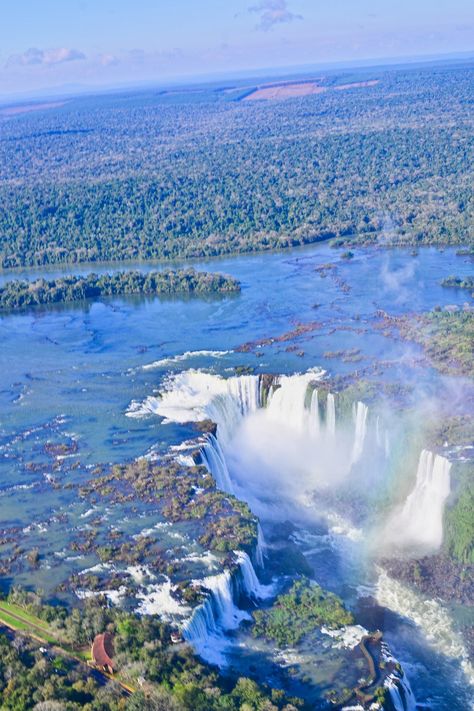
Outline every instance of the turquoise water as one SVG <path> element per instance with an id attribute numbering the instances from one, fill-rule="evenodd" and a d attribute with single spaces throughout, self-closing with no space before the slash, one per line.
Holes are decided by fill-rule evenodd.
<path id="1" fill-rule="evenodd" d="M 324 245 L 287 252 L 194 263 L 196 269 L 212 269 L 231 274 L 242 282 L 242 294 L 226 298 L 188 299 L 114 298 L 97 303 L 5 315 L 0 319 L 0 518 L 3 535 L 19 536 L 25 549 L 39 546 L 45 561 L 38 571 L 18 568 L 13 581 L 42 587 L 49 595 L 68 574 L 94 564 L 92 557 L 66 561 L 67 546 L 86 519 L 87 503 L 76 499 L 74 491 L 53 484 L 85 481 L 94 465 L 135 459 L 153 448 L 160 453 L 197 433 L 189 426 L 163 425 L 158 418 L 132 420 L 124 415 L 132 400 L 141 401 L 157 389 L 166 373 L 186 368 L 209 368 L 225 375 L 238 366 L 249 366 L 256 372 L 290 373 L 318 366 L 337 376 L 351 374 L 413 386 L 413 398 L 434 397 L 452 414 L 466 411 L 472 404 L 473 386 L 438 374 L 423 360 L 420 348 L 375 330 L 379 308 L 393 316 L 450 304 L 461 306 L 470 299 L 466 292 L 442 288 L 438 282 L 450 273 L 462 276 L 472 273 L 472 262 L 450 250 L 422 249 L 414 256 L 410 250 L 370 251 L 356 249 L 353 261 L 341 260 L 340 252 Z M 417 638 L 411 647 L 404 626 L 393 624 L 401 648 L 416 674 L 417 664 L 428 663 Z M 317 321 L 315 328 L 291 340 L 255 345 L 247 352 L 235 352 L 242 344 L 281 336 L 298 325 Z M 155 513 L 127 511 L 129 531 L 140 532 Z M 202 354 L 146 370 L 143 366 L 188 352 L 219 351 L 219 357 Z M 108 270 L 107 265 L 50 271 L 50 275 Z M 45 451 L 45 443 L 66 444 L 65 459 Z M 352 359 L 328 357 L 328 352 L 354 350 Z M 426 676 L 421 673 L 417 693 L 426 696 Z M 124 511 L 107 513 L 110 522 L 124 516 Z M 316 269 L 329 262 L 337 267 L 322 273 Z M 157 269 L 163 265 L 136 265 L 143 270 Z M 38 275 L 29 271 L 14 276 L 32 278 Z"/>

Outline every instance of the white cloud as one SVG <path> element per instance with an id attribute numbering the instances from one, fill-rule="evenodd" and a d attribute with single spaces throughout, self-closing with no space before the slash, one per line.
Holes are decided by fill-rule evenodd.
<path id="1" fill-rule="evenodd" d="M 256 28 L 266 31 L 272 29 L 275 25 L 283 23 L 288 23 L 299 19 L 303 19 L 301 15 L 293 13 L 289 10 L 287 0 L 261 0 L 259 3 L 248 8 L 249 12 L 258 13 L 261 18 Z"/>
<path id="2" fill-rule="evenodd" d="M 16 65 L 28 66 L 33 65 L 53 65 L 78 60 L 82 60 L 86 58 L 84 53 L 79 50 L 61 47 L 63 48 L 43 49 L 31 48 L 20 54 L 11 55 L 7 61 L 7 66 Z"/>
<path id="3" fill-rule="evenodd" d="M 97 59 L 100 65 L 105 66 L 103 67 L 112 66 L 118 64 L 120 60 L 118 58 L 116 55 L 108 53 L 103 53 L 99 55 Z"/>

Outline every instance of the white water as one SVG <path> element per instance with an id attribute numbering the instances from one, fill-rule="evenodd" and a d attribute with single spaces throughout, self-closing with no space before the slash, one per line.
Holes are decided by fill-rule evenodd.
<path id="1" fill-rule="evenodd" d="M 391 700 L 396 711 L 417 711 L 417 703 L 410 686 L 404 675 L 401 677 L 395 675 L 392 677 L 388 677 L 384 685 L 389 689 Z"/>
<path id="2" fill-rule="evenodd" d="M 259 566 L 263 568 L 264 566 L 264 560 L 267 554 L 266 552 L 267 548 L 263 532 L 260 523 L 258 523 L 257 539 L 256 554 L 256 561 Z"/>
<path id="3" fill-rule="evenodd" d="M 330 436 L 335 437 L 336 431 L 336 422 L 335 403 L 335 399 L 332 393 L 327 393 L 326 418 L 326 429 Z"/>
<path id="4" fill-rule="evenodd" d="M 441 603 L 433 599 L 428 599 L 423 597 L 398 581 L 388 576 L 386 572 L 382 571 L 378 580 L 376 592 L 377 601 L 382 605 L 411 620 L 418 626 L 432 647 L 449 658 L 459 660 L 470 683 L 474 685 L 474 670 L 467 651 L 460 636 L 455 629 L 451 618 L 448 612 Z"/>
<path id="5" fill-rule="evenodd" d="M 158 615 L 163 619 L 169 621 L 173 621 L 176 616 L 184 616 L 190 614 L 190 608 L 182 604 L 173 597 L 172 593 L 176 588 L 169 579 L 161 584 L 153 584 L 148 586 L 145 591 L 139 592 L 137 596 L 140 602 L 137 610 L 139 614 L 148 615 Z"/>
<path id="6" fill-rule="evenodd" d="M 218 425 L 218 434 L 221 445 L 229 440 L 241 419 L 259 407 L 259 376 L 246 376 L 226 378 L 195 370 L 187 370 L 170 377 L 165 382 L 161 397 L 151 396 L 141 403 L 132 402 L 126 414 L 131 417 L 140 417 L 150 414 L 160 415 L 168 422 L 182 423 L 210 419 Z"/>
<path id="7" fill-rule="evenodd" d="M 164 358 L 142 366 L 142 370 L 151 370 L 171 366 L 169 365 L 179 364 L 185 361 L 198 358 L 220 358 L 232 352 L 230 351 L 222 351 L 201 350 L 197 351 L 186 351 L 185 353 Z"/>
<path id="8" fill-rule="evenodd" d="M 275 387 L 272 393 L 270 393 L 266 410 L 269 418 L 273 421 L 287 423 L 294 429 L 301 433 L 306 432 L 310 432 L 312 428 L 311 424 L 312 416 L 311 408 L 306 410 L 305 404 L 308 386 L 322 377 L 322 371 L 286 376 L 280 376 L 277 381 L 279 387 Z"/>
<path id="9" fill-rule="evenodd" d="M 391 675 L 386 678 L 384 685 L 389 691 L 392 702 L 396 711 L 417 711 L 417 702 L 409 681 L 407 677 L 403 672 L 394 671 Z M 382 641 L 381 646 L 382 656 L 385 662 L 397 664 L 397 659 L 394 658 L 386 642 Z"/>
<path id="10" fill-rule="evenodd" d="M 202 604 L 195 609 L 191 617 L 182 625 L 182 636 L 190 643 L 201 657 L 209 662 L 222 666 L 226 665 L 225 651 L 229 644 L 224 636 L 225 632 L 236 629 L 243 620 L 250 618 L 249 614 L 236 606 L 233 599 L 232 578 L 230 571 L 226 570 L 222 573 L 204 578 L 199 584 L 208 591 L 208 595 Z"/>
<path id="11" fill-rule="evenodd" d="M 317 389 L 313 389 L 311 397 L 310 410 L 310 434 L 314 437 L 319 437 L 321 428 L 319 408 L 319 397 Z"/>
<path id="12" fill-rule="evenodd" d="M 351 458 L 351 463 L 354 464 L 362 457 L 367 430 L 367 423 L 368 407 L 363 403 L 359 401 L 355 408 L 355 426 L 354 441 Z"/>
<path id="13" fill-rule="evenodd" d="M 237 559 L 242 577 L 245 594 L 250 598 L 254 600 L 262 600 L 271 597 L 274 591 L 273 585 L 262 585 L 258 579 L 250 559 L 247 553 L 243 551 L 233 551 Z"/>
<path id="14" fill-rule="evenodd" d="M 351 466 L 363 456 L 367 433 L 367 405 L 357 402 L 354 425 L 344 420 L 336 422 L 336 400 L 333 393 L 326 395 L 324 425 L 320 420 L 319 402 L 320 394 L 314 386 L 324 376 L 324 371 L 317 369 L 300 374 L 275 377 L 263 407 L 259 376 L 246 376 L 225 378 L 191 369 L 168 377 L 159 396 L 150 397 L 140 404 L 132 403 L 127 414 L 135 417 L 153 413 L 162 416 L 166 421 L 185 422 L 209 419 L 217 424 L 217 436 L 208 435 L 201 451 L 203 462 L 214 477 L 219 488 L 245 499 L 258 515 L 272 517 L 275 512 L 261 503 L 280 492 L 279 505 L 285 503 L 288 516 L 295 506 L 305 509 L 314 508 L 316 491 L 336 488 L 350 476 Z M 263 562 L 263 547 L 259 546 L 257 563 Z M 181 463 L 191 463 L 181 451 Z M 357 480 L 351 484 L 362 487 L 364 482 Z M 324 512 L 323 504 L 318 508 Z"/>
<path id="15" fill-rule="evenodd" d="M 206 442 L 201 448 L 201 453 L 202 461 L 214 479 L 218 488 L 229 493 L 235 493 L 232 485 L 224 454 L 218 441 L 212 433 L 206 435 Z"/>
<path id="16" fill-rule="evenodd" d="M 278 378 L 268 394 L 266 407 L 262 408 L 258 376 L 225 379 L 191 370 L 168 379 L 161 398 L 150 398 L 141 405 L 142 413 L 153 411 L 171 421 L 183 422 L 210 419 L 217 423 L 216 443 L 209 437 L 203 452 L 207 465 L 221 488 L 247 500 L 258 515 L 272 515 L 278 506 L 278 516 L 300 509 L 314 510 L 318 492 L 330 488 L 336 491 L 345 490 L 352 464 L 363 459 L 369 463 L 371 439 L 368 435 L 368 412 L 365 403 L 356 404 L 354 425 L 336 419 L 335 396 L 328 392 L 324 425 L 319 421 L 319 395 L 313 386 L 323 375 L 317 372 Z M 449 494 L 449 460 L 425 451 L 421 455 L 415 485 L 404 504 L 397 508 L 384 531 L 392 546 L 395 538 L 410 547 L 437 547 L 442 539 L 442 519 L 445 500 Z M 222 647 L 225 643 L 224 633 L 237 627 L 247 614 L 237 608 L 232 598 L 232 584 L 223 574 L 208 579 L 209 597 L 195 611 L 183 628 L 183 634 L 203 657 L 223 664 Z M 245 590 L 248 598 L 261 599 L 262 587 L 253 571 L 241 557 L 239 561 Z M 337 524 L 337 531 L 346 538 L 351 530 L 353 543 L 360 547 L 365 538 L 363 529 Z M 389 456 L 388 434 L 377 422 L 373 441 Z M 395 707 L 408 711 L 411 707 L 404 707 L 398 688 L 408 683 L 406 679 L 397 679 L 390 691 Z M 361 467 L 357 467 L 350 483 L 369 493 L 366 478 L 360 475 Z M 379 603 L 395 609 L 393 601 L 382 601 L 382 583 L 378 582 Z M 404 614 L 418 623 L 415 611 L 409 605 Z M 311 383 L 313 389 L 308 403 L 308 387 Z M 328 521 L 332 530 L 335 521 Z"/>
<path id="17" fill-rule="evenodd" d="M 443 523 L 444 505 L 450 493 L 450 475 L 451 463 L 445 458 L 424 449 L 420 455 L 415 485 L 402 507 L 397 507 L 390 517 L 383 534 L 387 546 L 388 540 L 395 549 L 417 554 L 438 551 L 443 539 Z"/>
<path id="18" fill-rule="evenodd" d="M 190 642 L 199 654 L 208 661 L 222 666 L 226 665 L 225 651 L 229 644 L 224 635 L 228 631 L 236 629 L 242 621 L 250 619 L 250 614 L 236 606 L 234 599 L 234 589 L 239 581 L 228 569 L 224 572 L 204 578 L 198 585 L 208 593 L 206 599 L 194 611 L 191 617 L 183 623 L 182 628 L 183 637 Z M 270 597 L 274 591 L 272 585 L 262 585 L 258 579 L 249 556 L 244 551 L 234 551 L 240 574 L 241 593 L 249 600 L 256 602 Z"/>
<path id="19" fill-rule="evenodd" d="M 195 609 L 190 619 L 183 624 L 182 631 L 182 635 L 184 639 L 192 645 L 197 654 L 210 663 L 220 666 L 225 666 L 225 656 L 224 652 L 228 645 L 223 635 L 216 622 L 211 598 L 209 597 L 200 605 Z"/>
<path id="20" fill-rule="evenodd" d="M 336 648 L 342 648 L 353 649 L 360 643 L 364 636 L 368 634 L 368 631 L 363 627 L 359 625 L 347 625 L 339 629 L 334 630 L 327 628 L 324 626 L 321 627 L 321 632 L 333 639 L 333 646 Z"/>

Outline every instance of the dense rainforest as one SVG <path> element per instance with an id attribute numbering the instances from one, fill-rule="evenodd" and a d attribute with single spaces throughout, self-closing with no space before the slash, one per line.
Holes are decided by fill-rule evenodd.
<path id="1" fill-rule="evenodd" d="M 466 244 L 472 239 L 474 142 L 472 104 L 474 99 L 473 62 L 456 65 L 434 65 L 423 68 L 365 70 L 360 77 L 379 83 L 333 91 L 330 85 L 346 81 L 344 74 L 321 79 L 329 90 L 319 94 L 286 100 L 246 101 L 245 92 L 227 87 L 206 87 L 200 91 L 152 92 L 72 99 L 53 109 L 0 118 L 0 265 L 4 268 L 52 263 L 206 256 L 291 246 L 331 238 L 337 243 L 354 241 L 399 244 Z"/>
<path id="2" fill-rule="evenodd" d="M 73 648 L 71 654 L 58 654 L 57 648 L 44 648 L 38 643 L 18 633 L 13 637 L 0 635 L 0 704 L 2 711 L 24 711 L 31 709 L 38 711 L 165 711 L 295 711 L 304 705 L 299 699 L 288 698 L 283 691 L 260 686 L 250 678 L 222 678 L 215 669 L 199 661 L 188 646 L 170 643 L 170 627 L 155 616 L 141 617 L 109 607 L 100 599 L 88 599 L 83 610 L 75 609 L 69 612 L 64 607 L 44 605 L 38 594 L 13 588 L 7 600 L 45 623 L 64 647 Z M 141 688 L 131 695 L 125 695 L 117 682 L 104 685 L 104 680 L 90 672 L 80 660 L 81 651 L 88 650 L 94 635 L 105 629 L 113 634 L 120 681 L 136 686 L 139 678 Z"/>

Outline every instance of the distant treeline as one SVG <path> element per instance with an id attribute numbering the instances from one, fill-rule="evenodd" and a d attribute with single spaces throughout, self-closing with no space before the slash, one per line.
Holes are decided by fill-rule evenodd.
<path id="1" fill-rule="evenodd" d="M 86 276 L 68 276 L 47 281 L 42 278 L 32 282 L 24 280 L 13 280 L 0 287 L 0 309 L 14 309 L 54 303 L 65 303 L 116 295 L 163 295 L 227 293 L 240 291 L 240 283 L 232 277 L 214 273 L 198 272 L 192 269 L 183 270 L 143 273 L 136 271 L 119 272 L 112 274 L 90 274 Z"/>
<path id="2" fill-rule="evenodd" d="M 189 93 L 173 104 L 170 97 L 132 93 L 125 96 L 76 99 L 60 109 L 38 112 L 3 121 L 0 142 L 0 266 L 6 268 L 30 265 L 148 259 L 201 257 L 290 247 L 332 238 L 336 244 L 349 244 L 355 240 L 369 244 L 467 244 L 472 242 L 474 141 L 473 118 L 474 87 L 472 65 L 378 72 L 370 78 L 379 79 L 378 85 L 281 101 L 235 102 L 213 95 Z M 342 75 L 337 83 L 347 83 Z"/>

